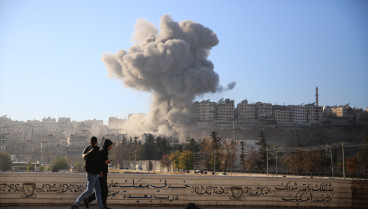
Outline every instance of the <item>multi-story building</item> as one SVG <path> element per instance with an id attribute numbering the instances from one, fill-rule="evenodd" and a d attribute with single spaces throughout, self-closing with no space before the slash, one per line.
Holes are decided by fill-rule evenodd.
<path id="1" fill-rule="evenodd" d="M 342 105 L 337 107 L 335 106 L 336 107 L 331 107 L 331 110 L 334 115 L 334 116 L 339 117 L 353 118 L 354 114 L 353 112 L 354 112 L 353 108 L 350 107 L 348 103 L 347 105 Z"/>
<path id="2" fill-rule="evenodd" d="M 197 101 L 193 103 L 192 108 L 192 117 L 193 121 L 200 121 L 200 102 Z"/>
<path id="3" fill-rule="evenodd" d="M 192 117 L 194 121 L 209 122 L 213 122 L 216 120 L 217 116 L 217 104 L 214 102 L 209 101 L 211 100 L 202 100 L 204 101 L 198 102 L 198 101 L 193 103 L 193 115 Z"/>
<path id="4" fill-rule="evenodd" d="M 116 117 L 109 117 L 108 126 L 109 129 L 121 130 L 123 129 L 125 124 L 127 120 L 125 119 L 120 119 Z"/>
<path id="5" fill-rule="evenodd" d="M 291 113 L 291 121 L 296 124 L 302 125 L 306 125 L 308 122 L 308 107 L 303 105 L 289 105 L 289 106 Z"/>
<path id="6" fill-rule="evenodd" d="M 80 160 L 81 154 L 85 147 L 86 148 L 90 143 L 90 133 L 89 135 L 87 131 L 85 134 L 81 135 L 71 135 L 71 136 L 67 138 L 67 150 L 66 156 L 74 161 L 76 161 Z"/>
<path id="7" fill-rule="evenodd" d="M 320 122 L 324 119 L 323 112 L 323 107 L 321 106 L 309 105 L 305 106 L 307 107 L 308 121 L 311 124 L 315 124 Z"/>
<path id="8" fill-rule="evenodd" d="M 217 104 L 208 100 L 204 101 L 203 100 L 200 104 L 200 113 L 199 111 L 200 117 L 200 121 L 206 121 L 210 122 L 211 121 L 215 121 L 217 116 Z"/>
<path id="9" fill-rule="evenodd" d="M 237 105 L 237 113 L 238 122 L 243 123 L 241 122 L 249 123 L 253 123 L 255 122 L 256 112 L 256 104 L 248 104 L 248 102 L 247 100 L 243 100 L 242 102 Z"/>
<path id="10" fill-rule="evenodd" d="M 218 123 L 226 123 L 233 122 L 234 120 L 234 100 L 226 99 L 222 99 L 218 101 L 217 107 L 218 111 L 217 120 Z"/>
<path id="11" fill-rule="evenodd" d="M 291 111 L 289 107 L 284 105 L 273 105 L 272 108 L 272 113 L 273 117 L 277 124 L 287 124 L 291 123 Z"/>
<path id="12" fill-rule="evenodd" d="M 346 117 L 347 114 L 345 106 L 340 106 L 338 107 L 331 107 L 331 110 L 334 115 L 334 116 L 339 117 Z"/>
<path id="13" fill-rule="evenodd" d="M 255 109 L 256 113 L 255 117 L 258 119 L 265 118 L 271 118 L 272 116 L 272 104 L 270 103 L 266 103 L 258 102 L 256 103 L 256 107 Z"/>
<path id="14" fill-rule="evenodd" d="M 45 128 L 46 129 L 48 133 L 54 133 L 58 132 L 59 128 L 59 124 L 57 123 L 55 118 L 47 117 L 49 118 L 43 118 L 42 121 L 41 126 Z"/>

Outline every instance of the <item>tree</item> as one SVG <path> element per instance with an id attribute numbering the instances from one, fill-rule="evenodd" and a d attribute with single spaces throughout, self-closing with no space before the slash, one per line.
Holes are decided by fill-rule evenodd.
<path id="1" fill-rule="evenodd" d="M 74 169 L 79 172 L 83 172 L 84 170 L 84 162 L 80 161 L 79 161 L 75 163 L 73 167 L 73 171 Z"/>
<path id="2" fill-rule="evenodd" d="M 168 169 L 169 172 L 170 170 L 171 161 L 170 158 L 170 154 L 164 154 L 161 159 L 161 161 L 160 161 L 162 165 L 166 166 Z"/>
<path id="3" fill-rule="evenodd" d="M 33 166 L 32 161 L 30 158 L 27 164 L 27 168 L 26 166 L 27 171 L 34 171 L 35 169 L 34 164 Z"/>
<path id="4" fill-rule="evenodd" d="M 228 143 L 227 141 L 225 144 L 225 152 L 222 157 L 223 161 L 222 165 L 224 172 L 225 174 L 229 166 L 231 170 L 233 167 L 233 162 L 234 162 L 236 158 L 235 149 L 235 145 L 232 140 L 231 142 Z"/>
<path id="5" fill-rule="evenodd" d="M 347 173 L 356 174 L 358 173 L 358 168 L 357 161 L 358 163 L 357 157 L 350 157 L 349 159 L 348 157 L 345 164 L 346 170 Z"/>
<path id="6" fill-rule="evenodd" d="M 175 167 L 178 169 L 190 170 L 193 169 L 194 165 L 194 157 L 193 153 L 188 150 L 185 150 L 182 152 L 177 151 L 172 154 L 170 158 L 171 162 L 173 162 L 174 167 Z"/>
<path id="7" fill-rule="evenodd" d="M 212 144 L 211 139 L 207 138 L 203 138 L 201 141 L 200 146 L 200 153 L 201 159 L 199 160 L 199 164 L 206 169 L 209 170 L 213 164 L 210 165 L 211 161 L 213 162 L 212 157 L 212 153 L 211 146 L 212 148 L 211 142 Z"/>
<path id="8" fill-rule="evenodd" d="M 299 173 L 303 170 L 302 167 L 303 167 L 302 162 L 303 160 L 301 152 L 292 152 L 286 157 L 284 161 L 287 166 L 289 171 L 293 172 L 297 172 Z"/>
<path id="9" fill-rule="evenodd" d="M 219 169 L 221 165 L 221 145 L 221 137 L 218 136 L 218 132 L 214 131 L 212 131 L 210 136 L 212 140 L 212 144 L 211 142 L 212 148 L 212 159 L 209 163 L 213 170 L 214 166 L 216 170 L 220 170 Z"/>
<path id="10" fill-rule="evenodd" d="M 255 168 L 256 162 L 256 152 L 253 148 L 252 150 L 251 148 L 250 153 L 247 157 L 246 155 L 246 162 L 247 162 L 245 166 L 246 166 L 246 170 L 249 171 L 253 170 Z"/>
<path id="11" fill-rule="evenodd" d="M 241 147 L 240 162 L 241 168 L 245 170 L 246 168 L 246 155 L 247 157 L 245 147 L 244 145 L 244 142 L 240 142 Z"/>
<path id="12" fill-rule="evenodd" d="M 12 162 L 9 154 L 5 152 L 0 152 L 0 170 L 3 171 L 7 171 L 11 170 L 11 168 Z"/>
<path id="13" fill-rule="evenodd" d="M 51 163 L 50 167 L 51 165 L 51 171 L 53 172 L 57 172 L 64 169 L 68 169 L 69 167 L 67 159 L 63 157 L 58 157 Z"/>
<path id="14" fill-rule="evenodd" d="M 263 132 L 262 130 L 261 130 L 258 136 L 258 142 L 256 143 L 258 146 L 258 158 L 257 165 L 258 169 L 262 170 L 266 167 L 267 161 L 266 163 L 267 157 L 267 146 L 268 148 L 266 137 Z"/>
<path id="15" fill-rule="evenodd" d="M 146 141 L 143 145 L 143 159 L 146 160 L 154 160 L 155 158 L 155 139 L 153 135 L 152 134 L 148 134 L 146 137 Z"/>
<path id="16" fill-rule="evenodd" d="M 357 154 L 357 159 L 358 169 L 360 174 L 368 174 L 368 137 L 367 137 L 363 139 L 364 146 L 361 149 Z"/>
<path id="17" fill-rule="evenodd" d="M 184 150 L 184 151 L 180 153 L 179 160 L 179 165 L 180 169 L 189 170 L 193 169 L 194 165 L 194 156 L 192 152 L 188 150 Z"/>
<path id="18" fill-rule="evenodd" d="M 179 151 L 175 151 L 175 152 L 171 154 L 170 158 L 169 158 L 172 163 L 173 163 L 174 167 L 176 167 L 178 169 L 180 168 L 179 161 L 180 156 L 180 152 Z"/>
<path id="19" fill-rule="evenodd" d="M 185 147 L 184 145 L 184 150 L 188 150 L 192 152 L 192 153 L 196 153 L 199 152 L 200 148 L 200 145 L 196 142 L 197 141 L 193 139 L 195 138 L 191 138 L 187 137 Z"/>
<path id="20" fill-rule="evenodd" d="M 171 150 L 171 148 L 168 141 L 165 137 L 163 137 L 157 136 L 154 141 L 155 145 L 155 149 L 154 160 L 158 160 L 162 158 L 163 155 Z"/>

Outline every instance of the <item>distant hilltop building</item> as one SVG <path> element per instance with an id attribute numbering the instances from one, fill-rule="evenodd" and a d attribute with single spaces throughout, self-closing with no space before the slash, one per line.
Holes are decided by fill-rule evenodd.
<path id="1" fill-rule="evenodd" d="M 327 106 L 323 107 L 319 105 L 319 98 L 318 87 L 316 87 L 315 102 L 310 104 L 302 105 L 273 105 L 270 103 L 256 102 L 258 103 L 249 103 L 248 100 L 243 100 L 235 106 L 234 100 L 228 99 L 222 99 L 217 102 L 212 102 L 209 100 L 199 102 L 197 101 L 193 103 L 193 116 L 192 118 L 194 122 L 204 122 L 228 125 L 234 124 L 265 125 L 311 125 L 325 123 L 332 125 L 344 126 L 350 124 L 357 124 L 361 122 L 361 117 L 363 114 L 363 110 L 350 108 L 349 104 L 345 105 L 331 107 Z M 368 112 L 368 106 L 366 110 Z"/>
<path id="2" fill-rule="evenodd" d="M 237 124 L 252 125 L 314 125 L 323 123 L 338 126 L 352 125 L 367 122 L 361 119 L 365 112 L 361 109 L 350 108 L 349 104 L 338 106 L 326 106 L 324 107 L 315 105 L 318 103 L 318 98 L 316 95 L 316 102 L 311 104 L 291 105 L 273 105 L 269 103 L 258 102 L 256 103 L 248 103 L 247 99 L 237 104 L 235 109 L 234 100 L 226 99 L 220 99 L 217 103 L 207 100 L 199 102 L 197 101 L 193 103 L 193 114 L 192 118 L 194 122 L 203 122 L 227 125 Z M 366 111 L 368 113 L 368 107 Z"/>
<path id="3" fill-rule="evenodd" d="M 292 124 L 305 125 L 318 123 L 324 120 L 323 107 L 312 104 L 306 105 L 290 105 L 286 106 L 278 105 L 273 105 L 270 103 L 266 103 L 260 102 L 249 104 L 247 100 L 244 100 L 238 104 L 235 109 L 234 100 L 226 99 L 221 99 L 218 103 L 212 102 L 208 100 L 200 102 L 193 102 L 193 120 L 199 122 L 211 122 L 219 124 L 231 124 L 236 122 L 238 124 Z"/>

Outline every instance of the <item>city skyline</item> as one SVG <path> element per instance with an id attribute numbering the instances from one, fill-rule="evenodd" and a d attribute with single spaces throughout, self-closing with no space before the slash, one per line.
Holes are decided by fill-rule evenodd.
<path id="1" fill-rule="evenodd" d="M 40 120 L 44 117 L 69 117 L 79 121 L 94 119 L 104 120 L 105 125 L 110 117 L 126 118 L 130 113 L 148 113 L 152 98 L 150 93 L 124 87 L 123 83 L 115 79 L 110 79 L 101 58 L 104 53 L 116 53 L 122 49 L 128 50 L 133 44 L 131 39 L 137 19 L 143 18 L 158 27 L 161 16 L 167 14 L 177 21 L 191 20 L 211 29 L 218 36 L 219 44 L 213 47 L 208 58 L 214 65 L 214 70 L 219 76 L 219 85 L 224 86 L 231 82 L 237 82 L 234 89 L 214 94 L 197 95 L 195 101 L 210 99 L 215 102 L 223 98 L 230 98 L 239 102 L 246 99 L 250 102 L 262 102 L 281 105 L 314 103 L 315 99 L 315 87 L 319 86 L 319 106 L 344 105 L 348 103 L 353 107 L 365 109 L 368 105 L 368 61 L 368 26 L 364 20 L 368 19 L 368 3 L 364 1 L 275 1 L 243 1 L 223 2 L 209 1 L 178 3 L 167 1 L 158 1 L 154 3 L 125 2 L 115 1 L 107 3 L 94 1 L 64 2 L 32 1 L 23 2 L 6 0 L 0 2 L 0 115 L 7 115 L 13 120 Z"/>
<path id="2" fill-rule="evenodd" d="M 199 104 L 203 102 L 210 103 L 214 103 L 217 105 L 228 100 L 231 102 L 233 101 L 234 103 L 234 111 L 237 111 L 238 107 L 238 105 L 243 104 L 244 101 L 246 101 L 246 104 L 253 105 L 255 105 L 259 103 L 262 104 L 269 104 L 273 107 L 277 107 L 284 106 L 289 108 L 297 106 L 304 107 L 310 106 L 319 107 L 323 113 L 323 114 L 327 114 L 328 113 L 324 113 L 324 107 L 335 108 L 353 108 L 355 107 L 345 106 L 350 104 L 329 106 L 330 105 L 323 106 L 319 106 L 321 105 L 316 106 L 316 102 L 317 101 L 306 104 L 278 104 L 266 103 L 261 101 L 253 102 L 249 102 L 249 101 L 245 99 L 238 102 L 237 102 L 231 98 L 222 98 L 218 101 L 211 101 L 210 99 L 206 100 L 199 100 L 193 101 L 193 105 L 197 103 Z M 128 116 L 124 118 L 115 116 L 109 116 L 107 120 L 106 121 L 100 118 L 94 118 L 83 120 L 74 120 L 72 117 L 68 116 L 61 116 L 57 117 L 45 116 L 39 119 L 28 119 L 23 121 L 24 122 L 28 122 L 41 121 L 45 120 L 46 122 L 50 122 L 51 120 L 55 120 L 55 122 L 60 122 L 59 119 L 63 119 L 62 120 L 63 123 L 65 119 L 70 119 L 70 121 L 75 122 L 98 121 L 102 121 L 104 125 L 109 125 L 109 119 L 116 118 L 114 119 L 123 120 L 128 120 L 129 116 L 131 115 L 135 115 L 146 114 L 144 113 L 128 113 Z M 7 115 L 2 115 L 4 116 L 0 116 L 1 117 L 6 117 L 14 121 L 21 121 L 23 120 L 17 120 L 12 118 Z M 361 109 L 364 113 L 364 111 L 368 111 L 368 106 L 366 109 L 359 108 L 357 109 Z M 194 119 L 193 123 L 194 122 L 199 122 Z M 193 112 L 193 114 L 198 114 L 194 112 Z M 339 117 L 344 117 L 342 116 L 336 116 Z M 330 109 L 327 111 L 331 111 Z M 235 112 L 234 113 L 235 116 Z"/>

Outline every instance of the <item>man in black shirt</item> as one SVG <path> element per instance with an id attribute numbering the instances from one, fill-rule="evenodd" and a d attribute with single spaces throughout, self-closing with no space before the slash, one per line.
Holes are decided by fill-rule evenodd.
<path id="1" fill-rule="evenodd" d="M 103 164 L 101 156 L 99 150 L 97 138 L 93 136 L 90 141 L 91 145 L 86 148 L 83 152 L 82 157 L 84 158 L 85 162 L 85 169 L 87 173 L 86 176 L 88 181 L 86 190 L 81 194 L 71 208 L 76 209 L 80 208 L 78 207 L 81 201 L 88 197 L 93 191 L 94 188 L 95 190 L 95 194 L 99 208 L 104 209 L 104 207 L 102 203 L 100 183 L 99 182 L 99 176 L 103 177 L 102 176 L 102 164 Z"/>
<path id="2" fill-rule="evenodd" d="M 108 139 L 105 139 L 103 143 L 103 147 L 101 151 L 100 149 L 100 154 L 103 162 L 104 162 L 102 167 L 103 177 L 99 179 L 100 183 L 103 206 L 106 208 L 104 209 L 110 209 L 106 204 L 108 193 L 107 178 L 108 168 L 108 164 L 112 163 L 111 162 L 108 158 L 108 150 L 109 152 L 112 148 L 112 141 Z M 87 208 L 89 208 L 89 207 L 88 203 L 93 201 L 96 199 L 95 194 L 91 194 L 89 197 L 84 200 L 84 202 Z"/>

